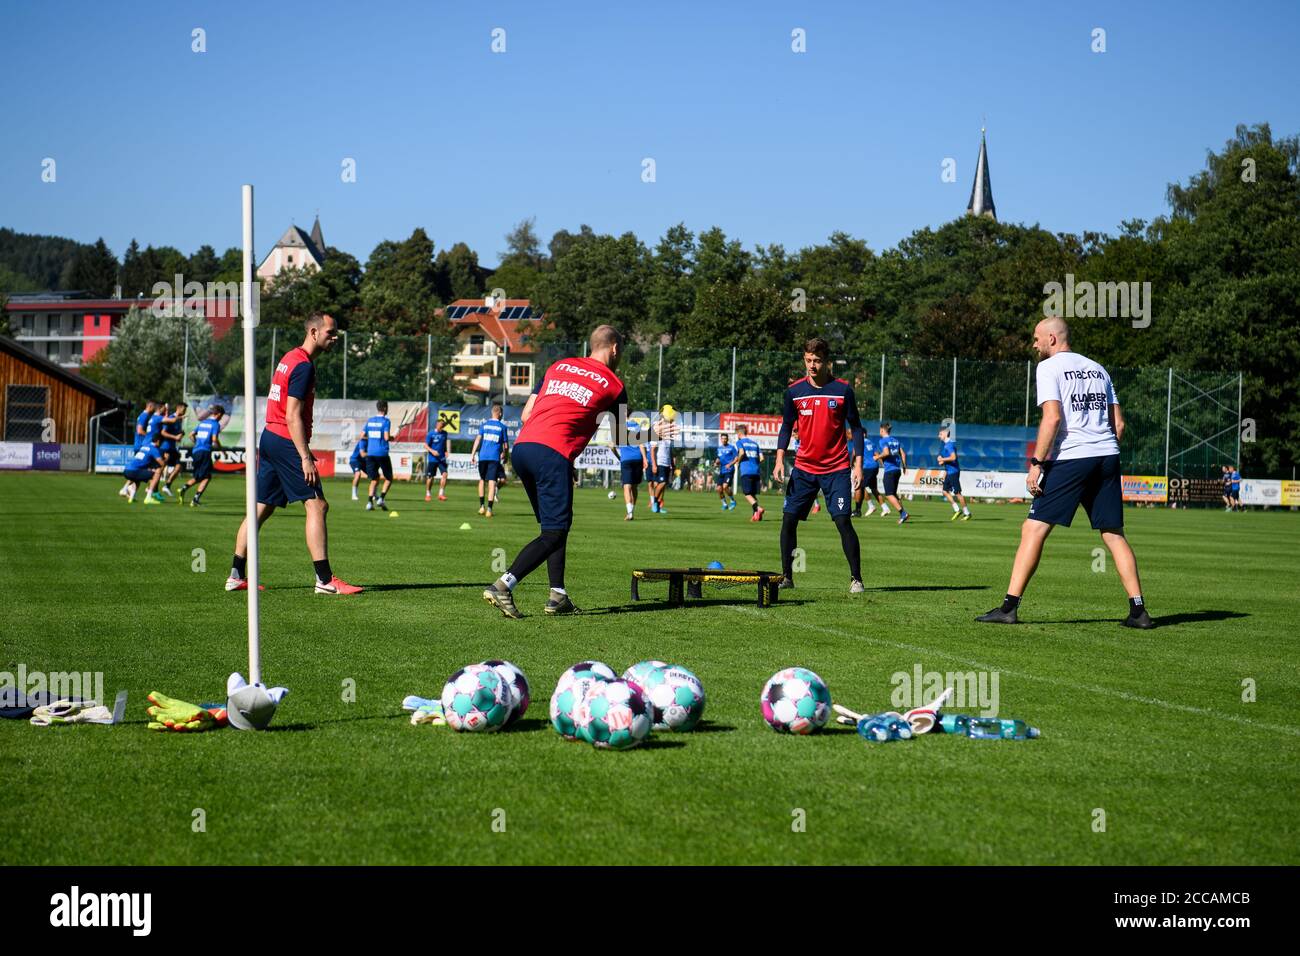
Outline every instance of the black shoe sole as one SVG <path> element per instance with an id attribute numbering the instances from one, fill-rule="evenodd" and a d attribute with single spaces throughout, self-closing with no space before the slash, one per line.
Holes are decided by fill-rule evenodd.
<path id="1" fill-rule="evenodd" d="M 988 616 L 994 612 L 989 612 L 976 618 L 976 622 L 985 623 L 1005 624 L 1010 625 L 1018 624 L 1018 617 L 1013 614 L 1009 619 L 1002 617 L 994 617 Z"/>
<path id="2" fill-rule="evenodd" d="M 1148 616 L 1141 618 L 1136 618 L 1130 617 L 1121 622 L 1123 626 L 1136 629 L 1154 629 L 1156 625 L 1155 621 Z"/>

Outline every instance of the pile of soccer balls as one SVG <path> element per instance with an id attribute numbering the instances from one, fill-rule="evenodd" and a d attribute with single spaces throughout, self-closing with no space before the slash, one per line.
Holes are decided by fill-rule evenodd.
<path id="1" fill-rule="evenodd" d="M 445 683 L 441 696 L 442 713 L 447 724 L 457 731 L 470 732 L 488 732 L 500 730 L 512 724 L 522 717 L 528 708 L 531 696 L 529 682 L 521 668 L 505 660 L 490 660 L 460 668 Z"/>
<path id="2" fill-rule="evenodd" d="M 697 726 L 704 712 L 706 696 L 699 678 L 684 667 L 649 659 L 629 667 L 620 680 L 608 665 L 598 661 L 583 661 L 567 669 L 558 682 L 550 703 L 550 719 L 555 730 L 567 740 L 582 740 L 602 749 L 624 750 L 637 746 L 648 737 L 652 729 L 682 732 Z"/>

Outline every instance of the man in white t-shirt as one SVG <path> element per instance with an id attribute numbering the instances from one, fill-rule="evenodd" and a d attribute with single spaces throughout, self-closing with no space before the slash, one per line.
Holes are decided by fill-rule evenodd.
<path id="1" fill-rule="evenodd" d="M 1026 484 L 1034 499 L 1023 527 L 1004 604 L 977 618 L 980 622 L 1017 624 L 1017 610 L 1022 596 L 1039 563 L 1045 540 L 1055 525 L 1069 526 L 1080 503 L 1084 506 L 1094 529 L 1100 532 L 1129 597 L 1129 614 L 1123 625 L 1143 629 L 1154 627 L 1143 600 L 1136 559 L 1123 533 L 1123 504 L 1118 442 L 1124 432 L 1124 419 L 1109 375 L 1101 365 L 1070 350 L 1068 325 L 1058 316 L 1039 321 L 1034 333 L 1034 347 L 1042 359 L 1037 368 L 1037 401 L 1043 412 Z"/>

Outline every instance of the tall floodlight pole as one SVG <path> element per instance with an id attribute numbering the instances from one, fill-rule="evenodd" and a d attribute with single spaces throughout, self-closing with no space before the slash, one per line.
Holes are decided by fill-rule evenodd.
<path id="1" fill-rule="evenodd" d="M 1238 408 L 1237 443 L 1236 459 L 1234 465 L 1235 468 L 1240 469 L 1241 463 L 1241 444 L 1242 422 L 1242 397 L 1243 373 L 1239 371 Z"/>
<path id="2" fill-rule="evenodd" d="M 1030 393 L 1031 385 L 1032 360 L 1026 360 L 1026 375 L 1025 398 L 1024 424 L 1027 429 L 1029 425 Z"/>
<path id="3" fill-rule="evenodd" d="M 426 380 L 425 401 L 426 407 L 429 403 L 430 399 L 431 368 L 432 346 L 432 336 L 430 332 L 427 337 L 426 371 L 425 376 Z"/>
<path id="4" fill-rule="evenodd" d="M 951 415 L 954 425 L 956 421 L 957 376 L 957 358 L 954 356 L 953 361 L 952 388 L 952 410 Z"/>
<path id="5" fill-rule="evenodd" d="M 347 399 L 347 378 L 348 356 L 348 334 L 346 330 L 343 333 L 343 342 L 344 346 L 343 355 L 342 380 L 343 399 Z"/>
<path id="6" fill-rule="evenodd" d="M 661 340 L 659 344 L 658 355 L 658 381 L 657 388 L 656 409 L 662 409 L 662 382 L 663 360 L 663 344 Z"/>
<path id="7" fill-rule="evenodd" d="M 259 571 L 259 535 L 257 517 L 257 488 L 256 443 L 257 437 L 255 363 L 255 332 L 258 322 L 258 305 L 253 284 L 254 238 L 253 187 L 245 184 L 242 188 L 243 266 L 241 305 L 243 320 L 245 486 L 247 556 L 246 571 L 248 606 L 249 683 L 260 684 Z"/>
<path id="8" fill-rule="evenodd" d="M 734 415 L 735 409 L 735 394 L 736 372 L 736 359 L 737 349 L 733 346 L 732 353 L 731 384 L 731 393 L 730 410 Z"/>
<path id="9" fill-rule="evenodd" d="M 881 353 L 881 364 L 879 406 L 879 417 L 880 421 L 884 421 L 885 368 L 885 354 Z"/>
<path id="10" fill-rule="evenodd" d="M 189 345 L 188 317 L 182 312 L 182 318 L 184 333 L 184 353 L 183 376 L 182 398 L 183 402 L 188 403 L 188 367 Z"/>
<path id="11" fill-rule="evenodd" d="M 1166 435 L 1165 452 L 1165 473 L 1166 479 L 1168 482 L 1169 472 L 1170 437 L 1171 419 L 1172 397 L 1172 384 L 1173 372 L 1171 366 L 1168 371 L 1167 400 Z"/>

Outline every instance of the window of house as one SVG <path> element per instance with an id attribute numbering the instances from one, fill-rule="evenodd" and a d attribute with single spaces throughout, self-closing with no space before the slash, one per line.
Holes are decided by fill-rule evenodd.
<path id="1" fill-rule="evenodd" d="M 511 364 L 509 371 L 509 385 L 512 387 L 531 388 L 532 384 L 532 364 Z"/>
<path id="2" fill-rule="evenodd" d="M 39 441 L 43 430 L 42 423 L 46 415 L 49 397 L 49 388 L 44 386 L 20 385 L 9 385 L 6 392 L 4 441 Z"/>

